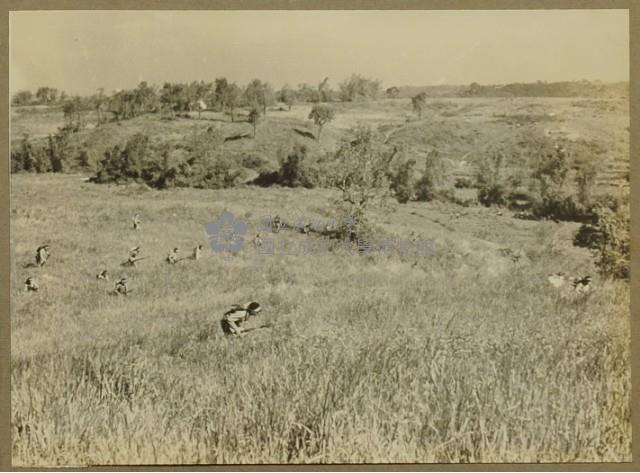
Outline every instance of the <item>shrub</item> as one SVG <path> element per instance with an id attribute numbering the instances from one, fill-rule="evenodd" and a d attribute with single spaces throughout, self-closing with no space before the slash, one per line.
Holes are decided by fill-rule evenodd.
<path id="1" fill-rule="evenodd" d="M 577 189 L 577 200 L 582 206 L 586 208 L 592 205 L 592 197 L 594 188 L 596 183 L 597 173 L 597 168 L 594 162 L 590 160 L 585 162 L 580 166 L 578 168 L 575 178 Z"/>
<path id="2" fill-rule="evenodd" d="M 471 179 L 464 177 L 457 177 L 455 181 L 454 186 L 455 188 L 462 189 L 472 188 L 473 187 L 473 183 Z"/>
<path id="3" fill-rule="evenodd" d="M 493 184 L 481 187 L 478 192 L 478 201 L 483 205 L 488 207 L 493 205 L 502 206 L 507 205 L 507 193 L 504 187 L 500 184 Z"/>
<path id="4" fill-rule="evenodd" d="M 530 189 L 532 197 L 532 215 L 537 218 L 551 218 L 555 220 L 583 221 L 591 218 L 589 208 L 582 203 L 569 193 L 567 182 L 570 166 L 570 155 L 562 146 L 556 145 L 552 147 L 547 141 L 539 141 L 536 145 L 533 170 L 531 177 Z M 585 185 L 592 179 L 585 175 L 583 180 Z M 583 200 L 588 200 L 583 195 Z"/>
<path id="5" fill-rule="evenodd" d="M 476 172 L 476 185 L 478 188 L 478 201 L 485 206 L 498 205 L 506 205 L 508 192 L 506 188 L 504 173 L 504 155 L 502 151 L 498 150 L 491 150 L 480 158 Z"/>
<path id="6" fill-rule="evenodd" d="M 269 162 L 261 156 L 254 154 L 248 154 L 243 156 L 241 162 L 243 167 L 250 169 L 259 169 L 265 167 Z"/>
<path id="7" fill-rule="evenodd" d="M 88 169 L 90 166 L 90 160 L 88 151 L 86 149 L 81 149 L 76 157 L 76 165 L 81 169 Z"/>
<path id="8" fill-rule="evenodd" d="M 36 160 L 33 147 L 30 141 L 28 134 L 24 134 L 17 148 L 11 151 L 11 173 L 14 173 L 22 171 L 31 172 L 36 171 Z"/>
<path id="9" fill-rule="evenodd" d="M 413 177 L 416 161 L 412 159 L 409 159 L 401 165 L 396 172 L 390 176 L 390 180 L 391 188 L 394 193 L 395 198 L 401 203 L 405 203 L 412 199 L 414 194 L 414 181 Z"/>
<path id="10" fill-rule="evenodd" d="M 597 255 L 596 264 L 601 274 L 605 276 L 620 279 L 629 279 L 630 275 L 630 215 L 628 203 L 620 205 L 617 211 L 599 205 L 594 211 L 596 223 L 586 223 L 581 226 L 574 239 L 574 245 L 592 249 Z"/>
<path id="11" fill-rule="evenodd" d="M 340 97 L 342 101 L 353 101 L 375 99 L 380 91 L 381 81 L 373 79 L 369 79 L 353 73 L 350 77 L 339 84 L 340 92 Z"/>
<path id="12" fill-rule="evenodd" d="M 303 187 L 310 188 L 314 186 L 309 176 L 308 171 L 305 167 L 304 162 L 307 156 L 308 149 L 302 145 L 296 145 L 293 149 L 281 163 L 280 169 L 278 172 L 278 183 L 288 187 Z"/>
<path id="13" fill-rule="evenodd" d="M 224 139 L 219 130 L 212 129 L 201 133 L 193 133 L 189 149 L 189 157 L 177 166 L 176 185 L 200 188 L 224 188 L 233 186 L 240 173 L 238 169 L 234 168 L 234 164 L 228 155 L 224 154 L 223 145 Z"/>
<path id="14" fill-rule="evenodd" d="M 529 193 L 522 190 L 516 189 L 512 189 L 509 193 L 506 199 L 508 207 L 513 210 L 527 210 L 531 208 L 532 202 L 531 195 L 530 197 Z"/>
<path id="15" fill-rule="evenodd" d="M 444 181 L 446 176 L 446 168 L 444 162 L 441 158 L 436 150 L 431 150 L 427 155 L 425 159 L 425 167 L 422 175 L 415 185 L 415 196 L 417 201 L 430 201 L 435 198 L 438 190 Z"/>
<path id="16" fill-rule="evenodd" d="M 64 172 L 67 164 L 67 161 L 71 153 L 69 141 L 69 137 L 72 131 L 67 127 L 63 128 L 60 128 L 56 134 L 48 136 L 48 145 L 46 149 L 46 153 L 49 159 L 50 165 L 51 172 Z"/>

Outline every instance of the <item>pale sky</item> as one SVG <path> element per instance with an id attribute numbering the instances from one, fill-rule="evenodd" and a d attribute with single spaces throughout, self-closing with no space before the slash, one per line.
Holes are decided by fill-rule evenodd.
<path id="1" fill-rule="evenodd" d="M 141 80 L 160 85 L 164 82 L 209 81 L 222 76 L 243 84 L 254 78 L 265 80 L 278 87 L 287 82 L 294 87 L 305 81 L 315 86 L 328 75 L 332 88 L 353 72 L 383 81 L 383 86 L 520 82 L 574 80 L 629 80 L 629 19 L 627 10 L 511 10 L 501 11 L 177 11 L 170 12 L 118 11 L 11 12 L 10 38 L 11 62 L 10 76 L 12 92 L 46 85 L 73 93 L 88 94 L 103 86 L 108 93 L 114 89 L 134 87 Z"/>

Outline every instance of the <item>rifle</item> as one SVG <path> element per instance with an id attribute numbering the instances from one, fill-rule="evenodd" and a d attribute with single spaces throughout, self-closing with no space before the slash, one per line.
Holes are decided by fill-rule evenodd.
<path id="1" fill-rule="evenodd" d="M 268 324 L 259 325 L 261 326 L 246 329 L 242 330 L 243 333 L 247 333 L 248 332 L 265 328 L 270 328 L 274 325 L 270 323 L 266 323 Z"/>
<path id="2" fill-rule="evenodd" d="M 140 257 L 142 258 L 130 259 L 126 260 L 125 262 L 121 263 L 121 266 L 132 265 L 133 265 L 137 262 L 144 259 L 146 259 L 149 257 Z"/>

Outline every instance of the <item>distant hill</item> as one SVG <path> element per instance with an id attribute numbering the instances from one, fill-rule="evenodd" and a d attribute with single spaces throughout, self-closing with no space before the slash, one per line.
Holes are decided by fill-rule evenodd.
<path id="1" fill-rule="evenodd" d="M 398 97 L 409 98 L 423 92 L 429 97 L 580 97 L 603 98 L 613 98 L 628 97 L 629 91 L 629 82 L 619 82 L 607 83 L 599 81 L 588 81 L 545 82 L 541 81 L 533 83 L 517 83 L 486 85 L 474 83 L 468 86 L 459 85 L 407 86 L 398 87 L 399 91 Z"/>

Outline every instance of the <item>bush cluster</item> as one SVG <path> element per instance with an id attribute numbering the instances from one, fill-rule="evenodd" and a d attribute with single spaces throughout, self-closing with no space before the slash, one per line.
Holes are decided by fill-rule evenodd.
<path id="1" fill-rule="evenodd" d="M 97 183 L 139 181 L 155 188 L 182 187 L 209 188 L 226 188 L 234 185 L 241 172 L 222 151 L 223 137 L 217 132 L 213 130 L 193 135 L 191 142 L 187 147 L 187 156 L 183 158 L 172 156 L 171 150 L 165 146 L 159 148 L 153 147 L 147 135 L 139 133 L 131 137 L 123 147 L 118 145 L 107 151 L 93 180 Z"/>

